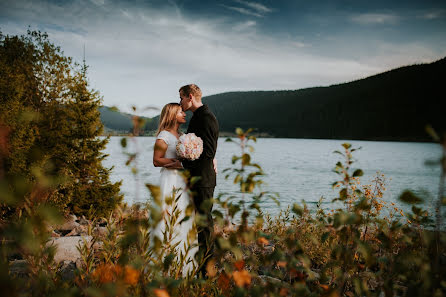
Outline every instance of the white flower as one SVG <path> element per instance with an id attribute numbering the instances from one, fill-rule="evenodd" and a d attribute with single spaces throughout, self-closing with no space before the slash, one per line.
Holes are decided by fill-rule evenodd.
<path id="1" fill-rule="evenodd" d="M 190 160 L 195 160 L 199 158 L 203 151 L 203 142 L 201 138 L 196 136 L 194 133 L 187 133 L 189 134 L 184 134 L 180 136 L 179 140 L 176 147 L 177 155 L 181 158 L 187 159 Z"/>

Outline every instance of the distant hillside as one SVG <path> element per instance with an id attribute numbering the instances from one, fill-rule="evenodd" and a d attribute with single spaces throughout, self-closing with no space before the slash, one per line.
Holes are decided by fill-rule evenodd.
<path id="1" fill-rule="evenodd" d="M 105 127 L 105 132 L 123 133 L 127 133 L 131 131 L 133 127 L 132 120 L 132 115 L 127 113 L 123 113 L 106 106 L 101 106 L 99 110 L 101 114 L 100 117 L 102 122 Z M 151 123 L 152 119 L 144 117 L 147 125 Z"/>
<path id="2" fill-rule="evenodd" d="M 330 86 L 288 91 L 233 92 L 214 95 L 203 98 L 217 116 L 222 131 L 233 131 L 237 127 L 247 128 L 252 127 L 261 132 L 270 134 L 276 137 L 381 140 L 430 141 L 424 129 L 425 125 L 429 123 L 441 131 L 446 131 L 446 113 L 441 102 L 446 102 L 445 82 L 446 72 L 446 58 L 433 63 L 403 67 L 353 82 Z"/>
<path id="3" fill-rule="evenodd" d="M 444 82 L 446 75 L 446 58 L 433 63 L 407 66 L 359 80 L 327 87 L 319 87 L 288 91 L 265 91 L 231 92 L 204 97 L 203 102 L 209 105 L 219 120 L 221 132 L 233 132 L 236 127 L 249 128 L 256 128 L 258 133 L 263 133 L 276 137 L 305 138 L 382 140 L 431 141 L 423 128 L 429 123 L 440 131 L 446 131 L 446 118 L 445 111 L 440 103 L 446 101 Z M 155 117 L 147 126 L 147 130 L 155 130 L 159 118 Z"/>

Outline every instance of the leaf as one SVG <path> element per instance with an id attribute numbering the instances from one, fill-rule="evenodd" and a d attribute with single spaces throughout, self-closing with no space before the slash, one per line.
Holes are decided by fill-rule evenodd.
<path id="1" fill-rule="evenodd" d="M 179 226 L 180 225 L 184 222 L 188 221 L 190 218 L 190 216 L 186 216 L 179 222 Z"/>
<path id="2" fill-rule="evenodd" d="M 236 261 L 234 264 L 234 268 L 235 266 L 236 270 L 240 271 L 244 268 L 245 264 L 246 263 L 242 260 L 238 260 L 240 261 Z"/>
<path id="3" fill-rule="evenodd" d="M 244 155 L 243 153 L 242 160 L 242 165 L 244 166 L 249 165 L 251 158 L 249 154 L 245 153 Z"/>
<path id="4" fill-rule="evenodd" d="M 248 271 L 244 270 L 240 271 L 236 271 L 233 273 L 233 277 L 235 282 L 238 287 L 243 287 L 246 285 L 250 285 L 251 283 L 251 276 Z"/>
<path id="5" fill-rule="evenodd" d="M 259 237 L 257 240 L 257 242 L 261 245 L 268 245 L 269 243 L 269 241 L 264 237 Z"/>
<path id="6" fill-rule="evenodd" d="M 152 197 L 153 197 L 156 204 L 161 205 L 160 189 L 159 186 L 158 186 L 151 184 L 147 183 L 146 186 L 150 192 Z"/>
<path id="7" fill-rule="evenodd" d="M 328 238 L 330 234 L 330 232 L 326 232 L 322 234 L 321 238 L 321 242 L 324 243 Z"/>
<path id="8" fill-rule="evenodd" d="M 440 137 L 439 136 L 432 126 L 431 125 L 427 125 L 425 128 L 426 132 L 431 136 L 434 141 L 438 142 L 440 141 Z"/>
<path id="9" fill-rule="evenodd" d="M 12 192 L 10 187 L 6 181 L 2 180 L 0 180 L 0 203 L 12 204 L 15 202 L 14 193 Z"/>
<path id="10" fill-rule="evenodd" d="M 435 166 L 436 166 L 440 165 L 442 160 L 440 159 L 436 159 L 438 160 L 426 160 L 424 163 L 425 165 L 430 167 Z"/>
<path id="11" fill-rule="evenodd" d="M 406 190 L 400 195 L 399 200 L 401 201 L 408 204 L 418 204 L 424 201 L 422 199 L 409 190 Z"/>
<path id="12" fill-rule="evenodd" d="M 346 199 L 347 199 L 347 190 L 348 189 L 344 188 L 339 191 L 340 199 L 342 201 Z"/>
<path id="13" fill-rule="evenodd" d="M 278 268 L 279 267 L 285 268 L 287 266 L 287 262 L 285 261 L 278 261 L 277 264 Z"/>
<path id="14" fill-rule="evenodd" d="M 121 142 L 121 147 L 126 148 L 127 146 L 127 138 L 123 137 L 125 138 L 122 138 L 120 144 Z"/>
<path id="15" fill-rule="evenodd" d="M 213 210 L 212 212 L 213 216 L 219 218 L 223 218 L 223 214 L 219 211 L 217 210 Z"/>
<path id="16" fill-rule="evenodd" d="M 360 169 L 356 169 L 358 170 L 355 170 L 352 176 L 355 177 L 363 176 L 363 171 Z"/>
<path id="17" fill-rule="evenodd" d="M 254 136 L 249 136 L 248 139 L 253 141 L 256 142 L 257 142 L 257 138 Z"/>
<path id="18" fill-rule="evenodd" d="M 242 129 L 238 127 L 237 127 L 235 131 L 238 136 L 242 136 L 244 133 Z"/>
<path id="19" fill-rule="evenodd" d="M 303 208 L 301 207 L 296 203 L 293 204 L 292 212 L 299 216 L 302 216 L 303 214 Z"/>
<path id="20" fill-rule="evenodd" d="M 218 271 L 217 270 L 215 265 L 215 261 L 214 259 L 210 259 L 207 264 L 206 267 L 207 276 L 212 278 L 216 276 Z"/>
<path id="21" fill-rule="evenodd" d="M 166 290 L 164 289 L 154 289 L 153 292 L 154 293 L 156 297 L 170 297 L 170 296 Z"/>
<path id="22" fill-rule="evenodd" d="M 224 272 L 220 274 L 218 278 L 217 283 L 220 289 L 225 290 L 227 290 L 229 288 L 230 284 L 230 279 L 225 272 Z"/>
<path id="23" fill-rule="evenodd" d="M 227 240 L 221 237 L 220 236 L 217 240 L 219 247 L 224 250 L 226 249 L 230 249 L 232 247 L 230 241 Z"/>
<path id="24" fill-rule="evenodd" d="M 173 262 L 173 261 L 175 258 L 175 254 L 171 253 L 172 254 L 168 254 L 164 259 L 163 265 L 164 269 L 165 270 L 167 271 Z"/>
<path id="25" fill-rule="evenodd" d="M 347 143 L 343 143 L 342 145 L 345 149 L 349 149 L 351 146 L 351 144 Z"/>
<path id="26" fill-rule="evenodd" d="M 190 182 L 190 186 L 192 186 L 200 180 L 202 178 L 199 176 L 193 176 L 192 178 L 191 176 Z"/>

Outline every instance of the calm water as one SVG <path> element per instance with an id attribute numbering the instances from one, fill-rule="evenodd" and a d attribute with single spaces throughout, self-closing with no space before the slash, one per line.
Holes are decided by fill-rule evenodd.
<path id="1" fill-rule="evenodd" d="M 262 208 L 267 212 L 273 215 L 295 202 L 305 201 L 312 209 L 322 195 L 325 199 L 323 205 L 325 209 L 333 208 L 332 199 L 336 197 L 337 192 L 331 189 L 331 184 L 337 180 L 337 174 L 332 171 L 336 162 L 341 160 L 341 156 L 332 152 L 336 150 L 342 150 L 341 144 L 346 141 L 336 140 L 290 139 L 278 139 L 264 138 L 254 143 L 255 150 L 252 154 L 252 160 L 260 164 L 266 173 L 263 189 L 279 193 L 280 208 L 272 201 L 263 202 Z M 356 141 L 347 141 L 356 147 L 363 147 L 353 155 L 357 161 L 352 167 L 363 169 L 365 175 L 361 178 L 362 184 L 369 184 L 378 171 L 384 174 L 387 180 L 384 200 L 394 202 L 407 211 L 407 206 L 401 205 L 397 199 L 399 194 L 405 189 L 410 189 L 426 198 L 424 206 L 432 210 L 437 193 L 440 171 L 440 167 L 428 167 L 424 165 L 425 160 L 439 159 L 441 149 L 437 144 L 423 143 Z M 129 203 L 141 202 L 149 200 L 149 193 L 143 184 L 148 183 L 158 184 L 159 178 L 159 168 L 155 168 L 152 163 L 152 151 L 155 138 L 151 137 L 142 137 L 136 138 L 136 143 L 130 140 L 128 150 L 133 153 L 137 149 L 140 153 L 136 163 L 140 172 L 137 179 L 131 172 L 130 168 L 124 165 L 127 158 L 120 145 L 120 137 L 112 137 L 105 151 L 110 156 L 103 162 L 106 167 L 114 166 L 111 177 L 113 181 L 124 180 L 121 189 L 125 196 L 124 200 Z M 235 143 L 225 142 L 225 138 L 219 138 L 217 156 L 219 171 L 215 193 L 228 192 L 236 192 L 238 186 L 233 184 L 231 180 L 225 180 L 221 170 L 231 166 L 231 159 L 232 155 L 241 153 Z"/>

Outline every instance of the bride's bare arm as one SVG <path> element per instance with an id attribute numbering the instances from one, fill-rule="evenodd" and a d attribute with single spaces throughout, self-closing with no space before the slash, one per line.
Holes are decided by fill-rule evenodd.
<path id="1" fill-rule="evenodd" d="M 166 158 L 165 159 L 165 154 L 167 150 L 168 146 L 162 139 L 157 139 L 154 146 L 153 161 L 154 166 L 157 167 L 163 167 L 168 164 L 170 164 L 176 161 L 176 159 Z"/>

